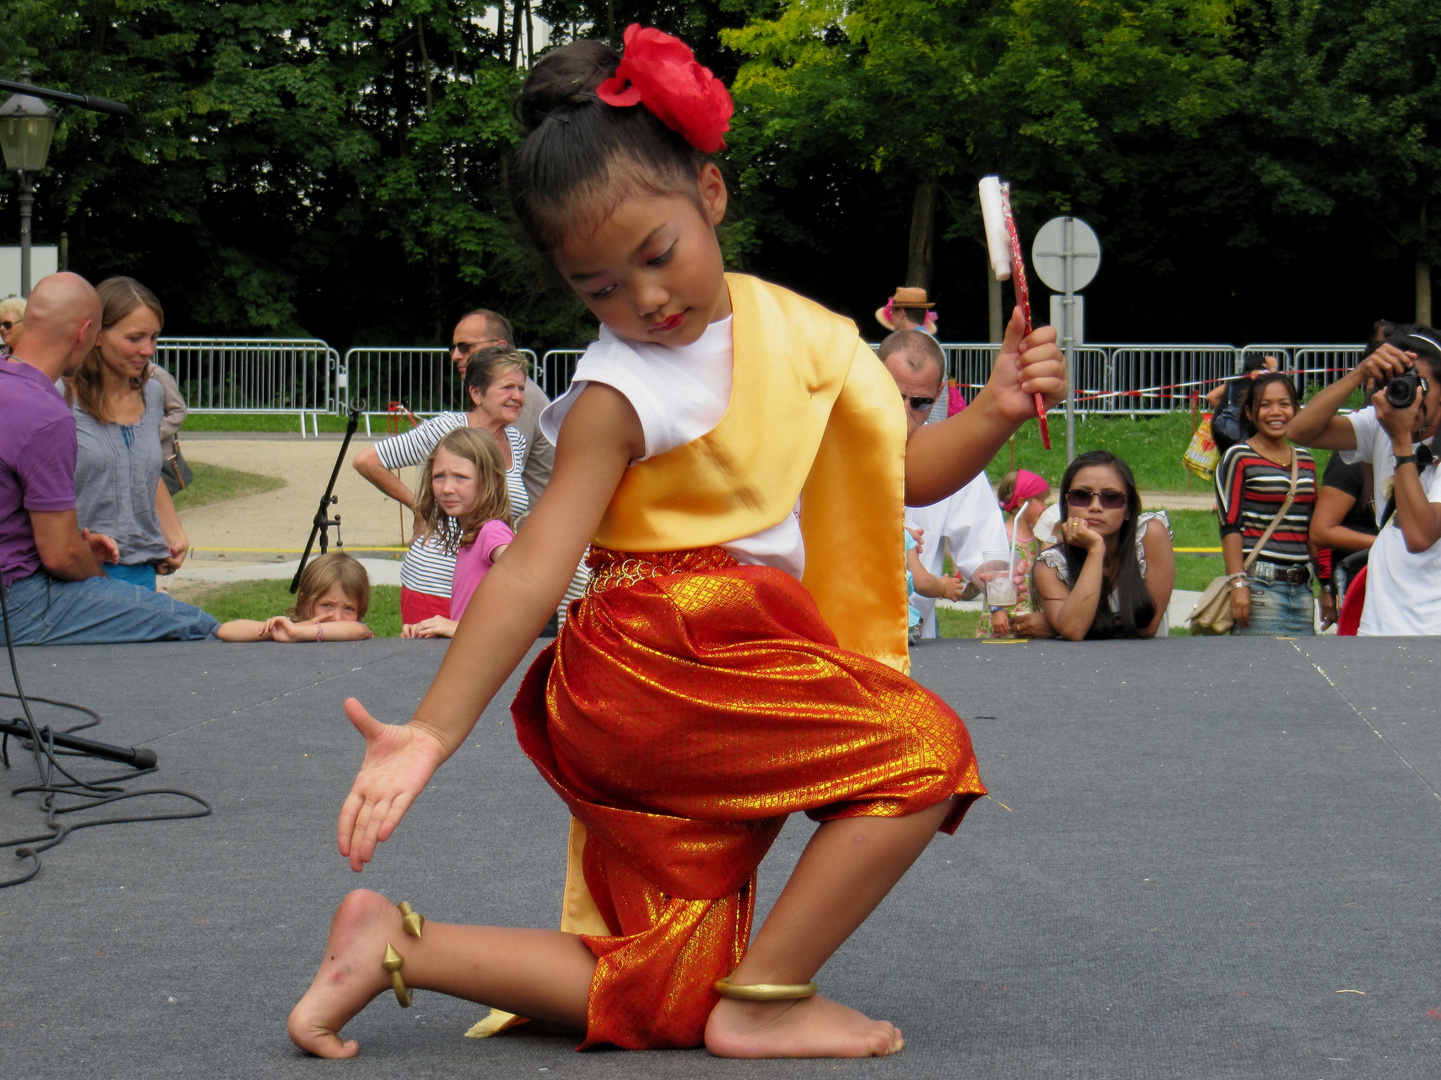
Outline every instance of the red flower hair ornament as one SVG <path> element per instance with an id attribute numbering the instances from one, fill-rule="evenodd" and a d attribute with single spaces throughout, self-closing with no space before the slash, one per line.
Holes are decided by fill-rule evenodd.
<path id="1" fill-rule="evenodd" d="M 713 153 L 725 146 L 723 135 L 728 129 L 734 106 L 725 85 L 695 59 L 691 48 L 677 38 L 653 28 L 632 24 L 624 32 L 624 53 L 615 75 L 601 83 L 596 92 L 601 101 L 614 106 L 642 105 L 666 126 L 682 135 L 691 146 L 703 153 Z"/>

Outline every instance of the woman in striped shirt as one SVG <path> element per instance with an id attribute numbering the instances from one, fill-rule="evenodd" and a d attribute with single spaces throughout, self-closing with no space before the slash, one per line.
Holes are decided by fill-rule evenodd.
<path id="1" fill-rule="evenodd" d="M 1232 578 L 1230 601 L 1235 634 L 1270 635 L 1310 635 L 1314 633 L 1314 604 L 1311 565 L 1316 552 L 1309 538 L 1309 525 L 1316 498 L 1316 465 L 1308 452 L 1287 442 L 1284 430 L 1298 409 L 1297 391 L 1289 376 L 1279 372 L 1267 372 L 1254 379 L 1242 411 L 1243 427 L 1250 437 L 1228 449 L 1215 474 L 1225 570 Z M 1298 476 L 1292 503 L 1248 571 L 1243 565 L 1284 502 L 1290 489 L 1293 458 Z"/>

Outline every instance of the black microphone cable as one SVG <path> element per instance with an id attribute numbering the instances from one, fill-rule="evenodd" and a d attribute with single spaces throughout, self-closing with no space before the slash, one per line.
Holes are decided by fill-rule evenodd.
<path id="1" fill-rule="evenodd" d="M 0 841 L 0 850 L 13 847 L 17 858 L 31 860 L 27 871 L 12 879 L 0 880 L 0 888 L 22 884 L 34 878 L 41 869 L 40 853 L 59 845 L 70 834 L 92 826 L 149 821 L 178 820 L 208 816 L 213 812 L 210 802 L 186 790 L 162 788 L 126 791 L 122 784 L 156 771 L 155 764 L 91 781 L 77 777 L 60 763 L 59 758 L 92 756 L 80 751 L 70 751 L 56 747 L 57 739 L 100 724 L 101 714 L 84 706 L 54 699 L 27 696 L 21 684 L 8 615 L 7 589 L 0 582 L 0 611 L 16 693 L 0 692 L 0 697 L 19 700 L 24 715 L 15 722 L 22 723 L 29 734 L 25 737 L 35 761 L 40 782 L 13 788 L 11 797 L 40 792 L 47 833 Z M 88 821 L 60 821 L 61 816 L 151 795 L 172 795 L 193 801 L 199 808 L 189 812 L 107 817 Z M 31 701 L 82 713 L 91 718 L 61 734 L 39 726 L 31 710 Z M 9 769 L 8 732 L 0 737 L 0 760 Z M 58 805 L 57 799 L 64 797 L 80 800 L 70 805 Z M 65 781 L 54 779 L 57 772 Z"/>

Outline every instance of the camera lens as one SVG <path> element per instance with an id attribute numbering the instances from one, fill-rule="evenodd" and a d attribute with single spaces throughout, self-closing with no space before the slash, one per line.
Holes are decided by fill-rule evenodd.
<path id="1" fill-rule="evenodd" d="M 1415 402 L 1421 381 L 1419 376 L 1411 371 L 1395 377 L 1386 384 L 1385 393 L 1388 401 L 1394 409 L 1407 409 Z"/>

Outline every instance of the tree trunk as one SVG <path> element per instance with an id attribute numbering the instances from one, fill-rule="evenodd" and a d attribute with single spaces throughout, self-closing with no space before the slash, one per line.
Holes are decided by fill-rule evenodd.
<path id="1" fill-rule="evenodd" d="M 512 6 L 512 17 L 511 37 L 509 49 L 509 63 L 513 66 L 517 64 L 521 37 L 522 2 L 517 0 Z"/>
<path id="2" fill-rule="evenodd" d="M 527 64 L 533 64 L 534 60 L 534 23 L 530 0 L 525 0 L 526 24 Z"/>
<path id="3" fill-rule="evenodd" d="M 1427 207 L 1424 201 L 1421 206 L 1419 218 L 1420 236 L 1415 264 L 1415 322 L 1427 326 L 1432 326 L 1432 292 L 1430 262 L 1425 253 L 1428 240 L 1427 225 Z"/>
<path id="4" fill-rule="evenodd" d="M 918 287 L 929 291 L 933 269 L 935 222 L 938 191 L 938 182 L 932 177 L 919 182 L 916 188 L 910 233 L 906 284 L 911 287 Z"/>
<path id="5" fill-rule="evenodd" d="M 433 98 L 432 75 L 425 38 L 425 26 L 423 17 L 417 19 L 417 36 L 424 76 L 424 83 L 427 121 L 432 120 L 434 102 Z"/>

